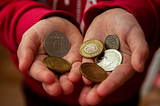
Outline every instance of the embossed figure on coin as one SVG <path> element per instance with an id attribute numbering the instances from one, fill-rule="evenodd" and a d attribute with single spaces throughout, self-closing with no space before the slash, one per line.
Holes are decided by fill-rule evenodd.
<path id="1" fill-rule="evenodd" d="M 88 44 L 84 47 L 84 51 L 89 54 L 94 53 L 98 50 L 98 48 L 96 44 L 95 43 L 92 43 Z"/>
<path id="2" fill-rule="evenodd" d="M 66 55 L 69 51 L 70 45 L 68 39 L 63 33 L 57 31 L 53 31 L 55 32 L 52 32 L 46 35 L 45 39 L 44 40 L 44 48 L 47 54 L 50 56 L 62 57 Z"/>
<path id="3" fill-rule="evenodd" d="M 114 70 L 114 68 L 118 66 L 121 62 L 122 61 L 122 57 L 119 51 L 118 51 L 114 49 L 108 49 L 110 50 L 106 50 L 103 57 L 102 56 L 102 60 L 96 64 L 99 65 L 101 67 L 106 71 L 110 71 Z"/>
<path id="4" fill-rule="evenodd" d="M 118 50 L 119 46 L 119 38 L 115 35 L 108 35 L 105 40 L 104 45 L 105 43 L 105 48 L 108 49 L 114 49 Z"/>

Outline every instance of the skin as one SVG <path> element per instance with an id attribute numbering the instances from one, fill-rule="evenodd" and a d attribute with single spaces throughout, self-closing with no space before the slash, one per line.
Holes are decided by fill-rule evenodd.
<path id="1" fill-rule="evenodd" d="M 123 59 L 122 63 L 118 66 L 109 74 L 108 78 L 99 84 L 97 84 L 93 86 L 91 81 L 88 80 L 83 77 L 83 80 L 87 86 L 84 86 L 81 92 L 79 99 L 80 104 L 83 105 L 96 105 L 106 96 L 111 93 L 122 85 L 129 79 L 132 77 L 136 70 L 138 72 L 143 72 L 146 60 L 147 60 L 149 53 L 148 47 L 147 43 L 145 39 L 145 36 L 142 29 L 133 15 L 126 11 L 122 9 L 117 8 L 115 9 L 110 9 L 96 17 L 92 22 L 86 33 L 84 40 L 85 41 L 91 39 L 95 39 L 99 40 L 103 42 L 107 35 L 111 34 L 115 34 L 119 37 L 120 41 L 120 47 L 119 51 L 121 52 Z M 82 62 L 93 62 L 93 60 L 83 58 Z"/>
<path id="2" fill-rule="evenodd" d="M 143 72 L 145 64 L 147 60 L 149 53 L 147 42 L 146 42 L 144 33 L 142 29 L 137 21 L 133 15 L 128 12 L 124 10 L 119 8 L 111 9 L 99 15 L 93 20 L 85 35 L 83 39 L 78 29 L 71 23 L 65 19 L 58 17 L 51 17 L 40 21 L 24 33 L 23 37 L 18 49 L 19 67 L 21 71 L 29 71 L 30 75 L 37 80 L 42 82 L 43 87 L 48 94 L 55 96 L 62 94 L 69 94 L 73 92 L 74 87 L 74 83 L 78 82 L 82 78 L 85 84 L 83 88 L 79 97 L 79 103 L 82 105 L 97 105 L 104 97 L 113 92 L 122 85 L 129 79 L 133 76 L 135 72 Z M 99 84 L 92 85 L 92 82 L 88 80 L 82 76 L 79 70 L 81 63 L 88 62 L 95 62 L 91 59 L 82 58 L 79 53 L 79 46 L 85 41 L 91 39 L 95 39 L 100 40 L 102 43 L 108 34 L 115 34 L 119 37 L 120 41 L 120 48 L 119 50 L 122 54 L 123 58 L 122 64 L 117 67 L 110 74 L 109 72 L 109 77 Z M 46 68 L 42 61 L 47 56 L 44 50 L 43 46 L 43 42 L 45 35 L 52 31 L 59 31 L 65 34 L 68 38 L 70 42 L 71 46 L 69 53 L 64 57 L 67 60 L 72 64 L 72 68 L 70 73 L 63 74 L 59 76 L 53 73 Z M 44 31 L 43 29 L 47 27 Z"/>
<path id="3" fill-rule="evenodd" d="M 44 58 L 48 56 L 45 51 L 43 46 L 43 42 L 46 35 L 50 32 L 54 31 L 58 31 L 63 33 L 68 37 L 70 44 L 70 50 L 68 54 L 64 57 L 63 58 L 69 61 L 72 65 L 72 67 L 71 72 L 78 69 L 81 64 L 82 58 L 80 54 L 79 53 L 79 47 L 83 40 L 82 36 L 77 28 L 72 23 L 65 19 L 58 17 L 52 17 L 42 20 L 37 23 L 24 33 L 23 37 L 18 49 L 19 67 L 21 71 L 29 71 L 29 74 L 35 79 L 41 82 L 45 91 L 49 94 L 53 96 L 56 96 L 62 94 L 62 93 L 66 95 L 72 93 L 73 91 L 74 86 L 72 82 L 68 80 L 68 73 L 62 74 L 59 76 L 50 71 L 44 64 L 43 62 Z M 75 79 L 78 80 L 81 78 L 80 75 L 80 71 L 79 74 L 78 72 L 79 79 Z"/>

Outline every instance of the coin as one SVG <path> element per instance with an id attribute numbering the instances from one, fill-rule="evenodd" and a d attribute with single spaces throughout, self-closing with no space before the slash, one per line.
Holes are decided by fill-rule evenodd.
<path id="1" fill-rule="evenodd" d="M 94 62 L 96 63 L 100 63 L 98 62 L 102 61 L 104 54 L 104 52 L 103 52 L 98 56 L 96 57 L 98 58 L 94 58 Z"/>
<path id="2" fill-rule="evenodd" d="M 105 47 L 105 49 L 114 49 L 118 50 L 119 46 L 119 39 L 116 35 L 112 34 L 114 35 L 108 35 L 105 39 L 104 43 Z"/>
<path id="3" fill-rule="evenodd" d="M 104 69 L 106 71 L 110 71 L 114 70 L 114 68 L 121 64 L 122 60 L 122 56 L 120 52 L 114 49 L 107 49 L 109 50 L 105 50 L 104 55 L 102 58 L 102 60 L 96 64 L 98 65 Z"/>
<path id="4" fill-rule="evenodd" d="M 103 45 L 100 41 L 96 40 L 88 40 L 84 42 L 83 42 L 80 47 L 79 50 L 80 53 L 83 57 L 88 58 L 92 58 L 97 56 L 102 53 L 103 49 Z"/>
<path id="5" fill-rule="evenodd" d="M 103 69 L 94 63 L 84 63 L 80 66 L 80 70 L 83 76 L 90 80 L 94 82 L 98 82 L 97 83 L 101 82 L 106 79 L 108 75 L 107 74 L 104 69 Z"/>
<path id="6" fill-rule="evenodd" d="M 50 70 L 51 68 L 51 71 L 59 73 L 64 73 L 70 70 L 71 68 L 71 64 L 66 60 L 62 58 L 58 57 L 50 56 L 52 57 L 46 57 L 43 62 Z"/>
<path id="7" fill-rule="evenodd" d="M 62 33 L 57 31 L 53 31 L 55 32 L 52 32 L 46 35 L 45 39 L 44 40 L 44 48 L 47 54 L 50 56 L 62 57 L 64 56 L 69 52 L 70 46 L 68 38 Z"/>

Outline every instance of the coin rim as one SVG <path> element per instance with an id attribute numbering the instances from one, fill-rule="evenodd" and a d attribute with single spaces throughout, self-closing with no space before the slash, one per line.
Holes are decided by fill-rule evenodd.
<path id="1" fill-rule="evenodd" d="M 51 70 L 58 73 L 64 73 L 70 71 L 71 67 L 71 66 L 70 62 L 60 57 L 50 56 L 48 57 L 46 57 L 43 61 L 44 64 Z M 61 71 L 62 68 L 57 69 L 59 70 L 55 69 L 51 68 L 53 67 L 49 67 L 51 66 L 47 64 L 46 61 L 48 58 L 57 58 L 61 60 L 66 62 L 69 66 L 70 67 L 62 70 Z"/>
<path id="2" fill-rule="evenodd" d="M 104 80 L 109 76 L 107 74 L 105 70 L 96 64 L 94 63 L 89 63 L 89 62 L 83 63 L 83 64 L 81 64 L 81 66 L 80 66 L 80 71 L 82 73 L 83 76 L 89 80 L 93 82 L 96 82 L 96 83 L 102 82 Z M 83 68 L 83 65 L 91 65 L 96 67 L 99 68 L 99 70 L 103 71 L 104 72 L 103 77 L 101 77 L 101 79 L 95 79 L 95 78 L 93 78 L 92 76 L 91 77 L 87 75 L 84 72 L 85 70 L 82 69 Z M 106 74 L 104 75 L 104 74 Z M 99 76 L 99 75 L 98 76 Z M 105 75 L 106 75 L 106 76 Z"/>
<path id="3" fill-rule="evenodd" d="M 106 50 L 103 52 L 114 51 L 119 55 L 120 59 L 120 60 L 117 66 L 115 67 L 110 70 L 107 70 L 103 69 L 107 72 L 113 71 L 118 65 L 119 66 L 122 62 L 122 58 L 123 60 L 122 55 L 118 50 L 114 49 L 110 49 Z M 98 62 L 97 65 L 100 66 L 98 64 L 101 62 Z M 101 65 L 100 67 L 102 68 Z M 105 53 L 104 54 L 105 56 Z M 102 60 L 101 59 L 101 61 L 102 61 Z"/>
<path id="4" fill-rule="evenodd" d="M 51 31 L 53 32 L 49 32 L 45 37 L 43 43 L 44 49 L 48 56 L 49 55 L 50 56 L 63 57 L 68 54 L 68 53 L 70 49 L 70 44 L 69 40 L 66 35 L 61 32 L 57 31 Z M 53 53 L 48 52 L 46 45 L 46 43 L 45 43 L 48 36 L 51 34 L 53 35 L 57 33 L 61 33 L 59 34 L 63 35 L 63 38 L 64 36 L 68 46 L 66 52 L 62 54 L 61 52 L 61 56 L 55 55 L 53 55 Z"/>

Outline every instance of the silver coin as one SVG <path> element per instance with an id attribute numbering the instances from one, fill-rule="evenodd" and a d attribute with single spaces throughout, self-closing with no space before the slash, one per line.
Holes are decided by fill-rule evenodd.
<path id="1" fill-rule="evenodd" d="M 98 65 L 104 69 L 106 71 L 110 71 L 114 70 L 114 68 L 121 64 L 122 60 L 122 56 L 120 52 L 114 49 L 107 49 L 109 50 L 105 50 L 104 55 L 101 60 L 102 61 L 97 62 L 97 66 Z"/>
<path id="2" fill-rule="evenodd" d="M 46 36 L 44 40 L 44 48 L 46 52 L 49 56 L 62 57 L 64 56 L 69 52 L 70 46 L 68 38 L 62 33 L 57 31 L 53 31 L 55 32 L 52 32 L 46 35 Z"/>
<path id="3" fill-rule="evenodd" d="M 114 35 L 108 35 L 105 39 L 104 43 L 105 47 L 105 49 L 114 49 L 118 50 L 119 48 L 120 42 L 119 44 L 119 39 L 116 35 L 112 34 Z"/>

